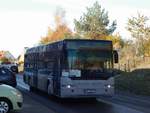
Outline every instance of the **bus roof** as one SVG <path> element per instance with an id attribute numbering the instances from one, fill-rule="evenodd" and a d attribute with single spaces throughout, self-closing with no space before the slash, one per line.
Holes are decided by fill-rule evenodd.
<path id="1" fill-rule="evenodd" d="M 99 44 L 99 42 L 103 43 L 107 43 L 107 44 L 112 46 L 112 41 L 108 40 L 98 40 L 84 39 L 66 39 L 59 41 L 50 43 L 48 44 L 38 46 L 27 49 L 26 53 L 34 53 L 38 52 L 45 51 L 48 49 L 54 48 L 52 49 L 57 48 L 62 48 L 63 45 L 69 42 L 82 42 L 80 43 L 85 42 L 90 42 L 88 41 L 93 42 L 98 42 Z"/>
<path id="2" fill-rule="evenodd" d="M 65 39 L 61 41 L 87 41 L 100 42 L 106 42 L 111 43 L 113 41 L 107 40 L 101 40 L 89 39 Z"/>

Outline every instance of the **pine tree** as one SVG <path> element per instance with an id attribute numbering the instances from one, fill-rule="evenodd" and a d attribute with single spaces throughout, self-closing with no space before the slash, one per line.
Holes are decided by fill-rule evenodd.
<path id="1" fill-rule="evenodd" d="M 108 12 L 105 11 L 105 9 L 102 9 L 98 2 L 95 2 L 93 6 L 91 8 L 87 8 L 87 13 L 84 13 L 83 16 L 80 17 L 80 20 L 76 20 L 76 19 L 74 20 L 75 28 L 76 32 L 80 34 L 81 36 L 92 39 L 103 39 L 103 37 L 107 36 L 113 33 L 116 28 L 116 21 L 113 21 L 111 25 L 110 26 L 110 21 L 108 17 Z"/>

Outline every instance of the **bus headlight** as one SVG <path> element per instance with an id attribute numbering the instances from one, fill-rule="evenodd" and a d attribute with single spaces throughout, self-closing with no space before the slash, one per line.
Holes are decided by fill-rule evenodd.
<path id="1" fill-rule="evenodd" d="M 74 86 L 70 84 L 66 84 L 68 85 L 62 85 L 61 87 L 70 89 L 71 88 L 75 87 Z"/>
<path id="2" fill-rule="evenodd" d="M 71 88 L 71 85 L 68 85 L 65 87 L 70 88 Z"/>
<path id="3" fill-rule="evenodd" d="M 111 85 L 107 85 L 107 88 L 111 88 L 112 86 Z"/>

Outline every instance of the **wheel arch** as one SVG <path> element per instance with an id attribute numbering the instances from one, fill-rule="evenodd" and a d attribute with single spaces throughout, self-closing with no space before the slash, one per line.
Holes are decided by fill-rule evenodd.
<path id="1" fill-rule="evenodd" d="M 10 106 L 10 110 L 14 109 L 13 108 L 13 105 L 10 99 L 6 97 L 0 97 L 0 100 L 7 101 Z"/>

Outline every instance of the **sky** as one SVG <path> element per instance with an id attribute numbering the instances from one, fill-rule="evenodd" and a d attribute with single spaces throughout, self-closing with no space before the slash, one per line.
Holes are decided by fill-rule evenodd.
<path id="1" fill-rule="evenodd" d="M 45 36 L 47 32 L 49 26 L 54 26 L 54 16 L 56 9 L 60 7 L 64 9 L 66 12 L 66 16 L 65 18 L 68 25 L 72 30 L 74 27 L 73 20 L 75 19 L 79 19 L 81 15 L 82 16 L 85 11 L 86 13 L 86 7 L 91 7 L 96 0 L 0 0 L 0 50 L 4 50 L 9 51 L 16 57 L 23 52 L 24 47 L 31 47 L 37 44 L 42 36 Z M 111 21 L 116 20 L 117 22 L 117 28 L 115 32 L 119 32 L 122 37 L 125 38 L 130 38 L 130 36 L 129 32 L 127 32 L 125 28 L 127 23 L 128 18 L 132 16 L 136 16 L 137 12 L 139 12 L 145 15 L 146 16 L 150 17 L 150 10 L 149 3 L 150 5 L 150 0 L 117 0 L 97 0 L 102 7 L 103 9 L 104 7 L 106 11 L 108 11 L 109 18 Z"/>

